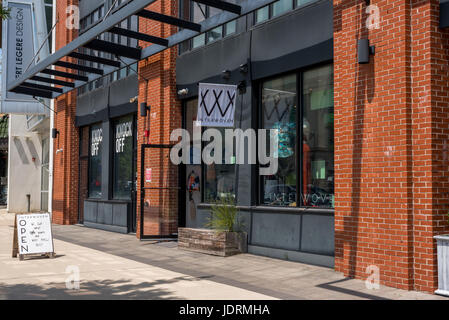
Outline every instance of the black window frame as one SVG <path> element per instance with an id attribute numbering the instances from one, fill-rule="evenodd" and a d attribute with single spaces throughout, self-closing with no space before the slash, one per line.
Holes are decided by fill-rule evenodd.
<path id="1" fill-rule="evenodd" d="M 296 115 L 296 119 L 297 123 L 296 128 L 296 149 L 296 160 L 300 165 L 296 167 L 296 206 L 291 207 L 287 206 L 281 206 L 265 204 L 263 200 L 265 195 L 264 192 L 264 185 L 263 176 L 260 176 L 259 172 L 260 164 L 256 165 L 255 171 L 256 175 L 254 182 L 257 184 L 256 189 L 256 197 L 255 202 L 257 206 L 261 206 L 273 208 L 288 208 L 321 210 L 334 210 L 334 207 L 315 207 L 305 206 L 303 203 L 303 197 L 301 197 L 303 177 L 303 170 L 299 170 L 303 165 L 304 161 L 303 152 L 303 146 L 302 142 L 303 138 L 303 130 L 302 130 L 304 118 L 304 96 L 303 92 L 304 88 L 304 74 L 308 71 L 327 66 L 334 66 L 334 61 L 327 61 L 325 62 L 299 69 L 278 74 L 262 79 L 257 82 L 257 99 L 256 103 L 257 125 L 258 129 L 263 129 L 262 95 L 263 83 L 267 81 L 294 74 L 296 75 L 296 87 L 297 93 L 296 100 L 298 111 Z M 335 147 L 334 149 L 334 162 L 335 160 Z M 335 187 L 335 174 L 334 176 L 334 189 Z"/>
<path id="2" fill-rule="evenodd" d="M 201 204 L 210 204 L 214 203 L 206 199 L 205 194 L 206 188 L 206 184 L 207 176 L 206 172 L 207 166 L 202 160 L 202 153 L 206 144 L 201 138 L 201 154 L 199 155 L 201 159 L 201 163 L 197 165 L 201 167 L 200 171 L 201 173 L 200 180 L 200 184 Z M 183 128 L 187 130 L 187 121 L 190 120 L 186 118 L 188 113 L 187 110 L 188 103 L 195 100 L 198 102 L 199 97 L 197 96 L 182 101 L 183 123 Z M 217 127 L 201 127 L 201 136 L 208 128 L 220 129 Z M 234 191 L 236 186 L 235 184 L 236 182 L 235 172 L 237 164 L 233 164 L 234 168 Z M 192 148 L 194 147 L 193 141 L 191 136 L 191 139 L 189 147 Z M 198 103 L 193 106 L 195 109 L 196 112 Z M 229 128 L 223 128 L 226 129 L 231 129 Z M 182 165 L 185 167 L 185 164 Z M 237 195 L 234 196 L 237 198 Z"/>
<path id="3" fill-rule="evenodd" d="M 133 198 L 132 192 L 135 191 L 136 185 L 131 189 L 130 195 L 130 199 L 116 198 L 114 194 L 115 180 L 116 177 L 115 172 L 116 167 L 115 158 L 116 126 L 119 121 L 124 118 L 128 117 L 132 117 L 132 152 L 131 159 L 132 163 L 131 166 L 132 174 L 131 179 L 135 184 L 136 172 L 137 166 L 136 168 L 137 144 L 137 113 L 132 113 L 111 119 L 110 123 L 112 132 L 111 137 L 111 151 L 109 160 L 110 164 L 110 171 L 109 178 L 111 182 L 110 185 L 110 194 L 111 200 L 118 201 L 127 201 L 131 202 Z"/>
<path id="4" fill-rule="evenodd" d="M 102 142 L 101 140 L 102 147 L 105 142 L 104 139 L 103 127 L 103 123 L 102 122 L 98 122 L 96 123 L 91 124 L 88 126 L 89 130 L 89 136 L 88 157 L 88 167 L 87 188 L 87 199 L 96 200 L 102 199 L 103 195 L 101 191 L 101 196 L 97 197 L 92 197 L 91 194 L 91 169 L 92 147 L 92 129 L 95 125 L 100 127 L 102 131 Z M 103 150 L 102 148 L 100 158 L 101 168 L 103 167 L 103 159 L 102 154 Z M 102 168 L 100 171 L 101 180 L 101 184 L 100 188 L 102 188 L 103 183 L 102 174 Z"/>
<path id="5" fill-rule="evenodd" d="M 215 200 L 215 202 L 219 201 L 221 200 L 217 198 L 213 200 L 207 199 L 205 194 L 206 190 L 207 173 L 207 169 L 208 165 L 206 165 L 201 159 L 201 176 L 202 174 L 201 181 L 201 203 L 204 204 L 213 204 Z M 236 169 L 237 164 L 219 164 L 218 166 L 233 166 L 234 170 L 234 176 L 233 180 L 234 188 L 234 199 L 237 200 L 236 187 L 236 183 L 238 180 L 236 176 Z M 202 127 L 201 132 L 202 136 L 206 130 L 209 129 L 221 129 L 218 127 Z M 201 158 L 202 160 L 202 153 L 204 148 L 206 144 L 202 139 L 201 142 Z M 222 129 L 235 129 L 233 128 L 228 128 L 226 127 Z M 224 138 L 222 142 L 223 144 L 224 142 Z M 217 164 L 213 164 L 216 166 L 218 165 Z M 234 145 L 234 150 L 235 148 L 235 143 Z"/>

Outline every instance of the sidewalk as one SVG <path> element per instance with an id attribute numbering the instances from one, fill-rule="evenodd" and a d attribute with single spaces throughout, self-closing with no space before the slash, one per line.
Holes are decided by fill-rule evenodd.
<path id="1" fill-rule="evenodd" d="M 246 254 L 224 258 L 178 250 L 175 242 L 157 243 L 153 241 L 141 242 L 135 236 L 118 234 L 76 226 L 53 226 L 57 259 L 37 259 L 21 261 L 11 258 L 13 223 L 13 214 L 0 213 L 0 299 L 200 299 L 331 299 L 445 299 L 444 297 L 400 290 L 381 286 L 380 290 L 368 290 L 363 281 L 347 279 L 330 269 Z M 65 271 L 70 266 L 77 266 L 80 271 L 80 290 L 68 290 L 65 283 L 70 274 Z"/>

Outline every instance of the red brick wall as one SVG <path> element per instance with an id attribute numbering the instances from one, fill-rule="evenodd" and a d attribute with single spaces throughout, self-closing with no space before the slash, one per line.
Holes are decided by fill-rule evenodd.
<path id="1" fill-rule="evenodd" d="M 403 0 L 372 0 L 380 8 L 380 29 L 369 31 L 366 27 L 365 1 L 353 0 L 334 0 L 335 121 L 335 194 L 336 202 L 335 225 L 335 269 L 348 276 L 367 279 L 367 266 L 379 267 L 381 284 L 409 290 L 433 291 L 437 285 L 436 248 L 431 236 L 449 230 L 443 214 L 449 209 L 443 195 L 447 192 L 447 165 L 444 169 L 441 162 L 442 146 L 447 139 L 448 121 L 442 110 L 447 102 L 447 34 L 438 29 L 438 0 L 413 1 Z M 376 54 L 368 65 L 358 65 L 357 60 L 357 41 L 361 38 L 369 38 L 372 45 L 376 45 Z"/>
<path id="2" fill-rule="evenodd" d="M 78 171 L 79 149 L 79 132 L 75 125 L 76 99 L 76 90 L 62 96 L 55 100 L 55 127 L 59 132 L 59 136 L 53 140 L 54 146 L 54 169 L 53 176 L 54 180 L 53 189 L 53 222 L 59 224 L 73 224 L 77 222 L 78 212 Z M 60 18 L 56 28 L 56 50 L 64 46 L 78 36 L 78 29 L 69 30 L 66 26 L 66 19 L 68 15 L 66 11 L 67 6 L 74 5 L 79 5 L 77 0 L 62 0 L 57 2 L 57 16 Z M 58 68 L 58 70 L 72 72 L 62 68 Z M 59 149 L 64 150 L 56 154 Z"/>
<path id="3" fill-rule="evenodd" d="M 146 118 L 138 117 L 138 176 L 140 179 L 141 171 L 140 165 L 142 156 L 140 146 L 142 144 L 170 144 L 170 135 L 173 129 L 181 128 L 181 106 L 176 94 L 176 83 L 175 72 L 177 52 L 177 48 L 172 48 L 140 62 L 139 67 L 140 72 L 139 81 L 139 103 L 144 102 L 151 106 L 151 111 Z M 144 208 L 144 235 L 166 235 L 177 232 L 178 204 L 178 190 L 169 188 L 178 187 L 178 173 L 177 168 L 171 164 L 168 150 L 151 149 L 146 151 L 145 161 L 145 168 L 152 168 L 152 183 L 145 184 L 145 187 L 166 187 L 170 189 L 155 189 L 147 190 L 144 196 L 146 204 Z M 165 38 L 177 32 L 177 28 L 166 24 L 156 23 L 141 18 L 139 22 L 140 32 Z M 149 10 L 173 16 L 178 16 L 177 1 L 160 0 L 149 6 Z M 140 201 L 138 201 L 137 212 L 137 237 L 140 237 Z M 138 195 L 136 199 L 140 199 L 141 182 L 138 178 Z M 145 129 L 150 131 L 150 137 L 144 137 Z M 142 47 L 148 46 L 148 43 L 140 42 Z"/>

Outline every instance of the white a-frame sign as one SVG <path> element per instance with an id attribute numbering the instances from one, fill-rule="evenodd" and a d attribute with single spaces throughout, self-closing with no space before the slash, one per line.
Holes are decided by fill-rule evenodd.
<path id="1" fill-rule="evenodd" d="M 51 224 L 50 213 L 31 213 L 29 214 L 16 214 L 14 233 L 12 257 L 16 258 L 18 254 L 21 261 L 26 255 L 45 255 L 51 258 L 55 257 Z"/>

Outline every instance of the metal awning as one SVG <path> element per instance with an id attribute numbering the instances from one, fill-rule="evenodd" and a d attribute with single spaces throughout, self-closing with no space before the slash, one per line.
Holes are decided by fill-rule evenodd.
<path id="1" fill-rule="evenodd" d="M 220 14 L 215 15 L 199 23 L 192 22 L 150 11 L 144 8 L 159 0 L 133 0 L 124 3 L 114 10 L 104 20 L 100 20 L 97 24 L 70 43 L 36 65 L 29 68 L 20 78 L 8 83 L 6 90 L 22 94 L 52 99 L 139 61 L 177 45 L 202 33 L 206 32 L 272 3 L 277 0 L 243 0 L 237 5 L 225 1 L 211 0 L 190 0 L 196 2 L 223 10 Z M 165 39 L 139 32 L 123 29 L 117 26 L 123 21 L 134 15 L 138 17 L 172 25 L 182 28 L 179 32 Z M 148 47 L 141 49 L 98 39 L 99 36 L 107 32 L 151 43 Z M 86 48 L 119 56 L 119 61 L 82 53 L 81 48 Z M 83 65 L 80 61 L 87 61 L 101 64 L 102 68 L 94 68 Z M 57 65 L 74 72 L 65 72 L 54 70 Z M 67 57 L 76 59 L 78 63 L 63 61 Z"/>

